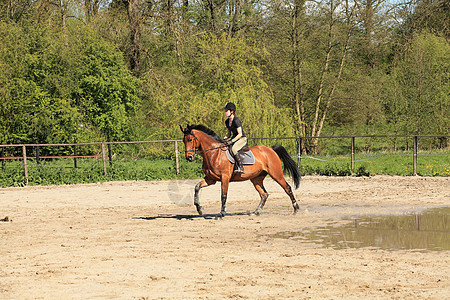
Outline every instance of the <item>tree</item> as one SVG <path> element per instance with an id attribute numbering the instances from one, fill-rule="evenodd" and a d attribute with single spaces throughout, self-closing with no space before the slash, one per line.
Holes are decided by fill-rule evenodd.
<path id="1" fill-rule="evenodd" d="M 103 3 L 104 5 L 105 0 L 84 0 L 81 5 L 83 6 L 85 19 L 87 23 L 91 23 L 91 22 L 95 16 L 96 17 L 99 12 L 100 7 Z"/>
<path id="2" fill-rule="evenodd" d="M 77 137 L 80 142 L 87 137 L 101 138 L 113 141 L 129 138 L 132 133 L 130 122 L 139 105 L 138 90 L 138 81 L 131 74 L 124 64 L 122 56 L 113 47 L 87 28 L 69 28 L 68 40 L 61 32 L 53 32 L 45 25 L 37 26 L 33 24 L 22 27 L 14 24 L 10 25 L 0 22 L 0 51 L 1 57 L 0 90 L 1 102 L 0 121 L 3 141 L 13 143 L 34 143 L 71 142 Z"/>
<path id="3" fill-rule="evenodd" d="M 415 35 L 409 50 L 404 53 L 404 56 L 399 56 L 397 64 L 392 73 L 391 79 L 395 85 L 395 89 L 390 89 L 388 95 L 385 100 L 385 105 L 390 121 L 398 123 L 401 119 L 400 125 L 404 134 L 448 134 L 450 126 L 448 112 L 450 108 L 450 99 L 449 95 L 450 87 L 449 81 L 450 77 L 450 47 L 444 38 L 438 37 L 430 33 L 424 33 Z"/>
<path id="4" fill-rule="evenodd" d="M 114 50 L 115 48 L 99 38 L 96 34 L 91 32 L 86 29 L 85 31 L 73 31 L 71 35 L 75 44 L 71 47 L 71 51 L 77 51 L 77 60 L 71 62 L 77 87 L 73 92 L 72 96 L 83 116 L 84 127 L 94 126 L 103 134 L 108 141 L 115 141 L 122 140 L 131 136 L 130 120 L 139 106 L 138 90 L 139 82 L 126 67 L 121 55 Z"/>
<path id="5" fill-rule="evenodd" d="M 325 78 L 328 72 L 331 56 L 334 45 L 333 44 L 334 39 L 333 34 L 335 19 L 335 10 L 339 7 L 338 3 L 333 4 L 333 0 L 331 0 L 329 9 L 328 38 L 328 44 L 321 77 L 319 83 L 318 94 L 316 100 L 316 107 L 313 121 L 312 123 L 311 136 L 320 136 L 323 129 L 324 123 L 338 84 L 341 80 L 343 70 L 349 48 L 350 40 L 354 24 L 353 25 L 354 20 L 355 8 L 349 5 L 349 1 L 345 1 L 343 6 L 345 27 L 344 28 L 344 37 L 342 44 L 341 53 L 339 59 L 339 68 L 336 70 L 337 74 L 330 85 L 328 95 L 326 95 L 326 102 L 324 107 L 322 108 L 320 120 L 319 119 L 320 104 L 324 89 Z M 317 148 L 318 139 L 313 139 L 314 148 Z"/>
<path id="6" fill-rule="evenodd" d="M 274 104 L 272 92 L 264 81 L 261 70 L 256 59 L 258 47 L 249 45 L 237 38 L 231 38 L 225 33 L 218 38 L 210 34 L 205 34 L 197 38 L 197 52 L 186 65 L 191 66 L 191 70 L 185 73 L 193 75 L 184 77 L 178 76 L 171 80 L 168 76 L 158 75 L 149 72 L 147 76 L 149 91 L 144 91 L 152 101 L 143 103 L 152 114 L 148 115 L 151 124 L 160 128 L 153 133 L 158 137 L 164 132 L 172 137 L 179 135 L 178 125 L 186 123 L 199 123 L 204 124 L 219 132 L 223 132 L 223 108 L 224 104 L 231 101 L 237 104 L 239 116 L 245 124 L 246 133 L 252 137 L 293 134 L 292 120 L 285 110 L 277 108 Z"/>
<path id="7" fill-rule="evenodd" d="M 417 0 L 413 2 L 414 6 L 406 15 L 403 27 L 408 33 L 420 32 L 424 30 L 432 32 L 436 35 L 443 37 L 449 40 L 450 36 L 450 5 L 448 1 L 444 0 Z"/>
<path id="8" fill-rule="evenodd" d="M 334 98 L 337 87 L 342 79 L 342 75 L 350 45 L 351 36 L 354 28 L 355 6 L 351 6 L 349 1 L 342 2 L 334 1 L 317 3 L 314 10 L 321 13 L 308 15 L 303 1 L 296 0 L 294 1 L 277 1 L 268 6 L 272 12 L 271 18 L 266 30 L 275 43 L 271 43 L 274 47 L 269 49 L 275 62 L 283 66 L 278 72 L 274 82 L 279 81 L 283 78 L 282 96 L 292 100 L 285 104 L 293 109 L 296 116 L 298 132 L 302 135 L 320 136 Z M 317 148 L 318 139 L 312 139 L 310 147 Z M 270 68 L 267 72 L 274 72 Z M 274 69 L 280 69 L 276 65 Z M 305 151 L 306 146 L 302 145 Z"/>
<path id="9" fill-rule="evenodd" d="M 69 72 L 64 57 L 64 45 L 57 43 L 63 41 L 59 35 L 53 36 L 44 28 L 36 26 L 30 26 L 23 28 L 14 24 L 8 25 L 0 21 L 0 45 L 1 61 L 0 91 L 1 99 L 0 122 L 2 129 L 2 141 L 12 143 L 29 143 L 72 142 L 75 132 L 75 124 L 79 114 L 71 101 L 67 96 L 72 87 Z"/>
<path id="10" fill-rule="evenodd" d="M 29 14 L 30 14 L 35 7 L 38 1 L 34 0 L 12 0 L 8 1 L 0 1 L 0 20 L 7 22 L 18 22 L 24 18 Z"/>

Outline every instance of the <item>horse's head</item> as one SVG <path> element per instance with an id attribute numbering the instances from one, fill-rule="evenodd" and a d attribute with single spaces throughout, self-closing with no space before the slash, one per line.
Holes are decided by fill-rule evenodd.
<path id="1" fill-rule="evenodd" d="M 199 145 L 198 139 L 197 139 L 192 131 L 189 127 L 185 128 L 183 128 L 180 124 L 180 128 L 184 135 L 183 141 L 185 145 L 185 157 L 188 161 L 192 162 L 194 160 L 195 156 L 195 152 Z"/>

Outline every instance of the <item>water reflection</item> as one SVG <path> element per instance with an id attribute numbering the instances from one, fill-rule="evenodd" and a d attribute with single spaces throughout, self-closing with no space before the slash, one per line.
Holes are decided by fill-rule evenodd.
<path id="1" fill-rule="evenodd" d="M 348 219 L 349 223 L 340 227 L 330 226 L 297 232 L 285 232 L 277 234 L 271 237 L 278 238 L 294 238 L 305 239 L 329 247 L 336 249 L 370 247 L 378 249 L 396 250 L 403 249 L 430 250 L 435 251 L 450 250 L 450 207 L 444 207 L 425 211 L 421 214 L 394 216 L 377 216 Z"/>

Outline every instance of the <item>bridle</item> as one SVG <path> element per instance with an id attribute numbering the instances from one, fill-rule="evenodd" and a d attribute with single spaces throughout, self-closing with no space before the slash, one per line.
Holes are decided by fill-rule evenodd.
<path id="1" fill-rule="evenodd" d="M 192 132 L 190 133 L 185 134 L 185 136 L 192 135 L 193 137 L 193 150 L 185 150 L 185 153 L 192 152 L 194 152 L 193 156 L 195 156 L 197 148 L 196 143 L 198 140 L 198 139 Z"/>
<path id="2" fill-rule="evenodd" d="M 193 154 L 194 157 L 196 154 L 197 149 L 200 153 L 202 153 L 213 150 L 220 149 L 223 151 L 225 151 L 228 149 L 227 145 L 223 144 L 220 146 L 204 150 L 198 150 L 198 146 L 195 144 L 198 143 L 198 139 L 195 135 L 194 133 L 190 132 L 191 133 L 186 133 L 185 136 L 190 135 L 194 136 L 193 137 L 193 150 L 185 150 L 185 153 L 191 152 L 195 152 Z"/>

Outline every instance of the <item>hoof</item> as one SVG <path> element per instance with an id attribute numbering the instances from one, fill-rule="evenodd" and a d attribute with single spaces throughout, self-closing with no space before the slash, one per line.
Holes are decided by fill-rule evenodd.
<path id="1" fill-rule="evenodd" d="M 260 216 L 262 212 L 263 211 L 258 209 L 256 210 L 251 214 L 253 215 Z"/>
<path id="2" fill-rule="evenodd" d="M 223 212 L 219 213 L 219 214 L 215 216 L 215 220 L 222 220 L 225 215 L 225 214 L 226 213 Z"/>
<path id="3" fill-rule="evenodd" d="M 203 215 L 203 207 L 199 205 L 196 205 L 196 208 L 199 215 Z"/>

